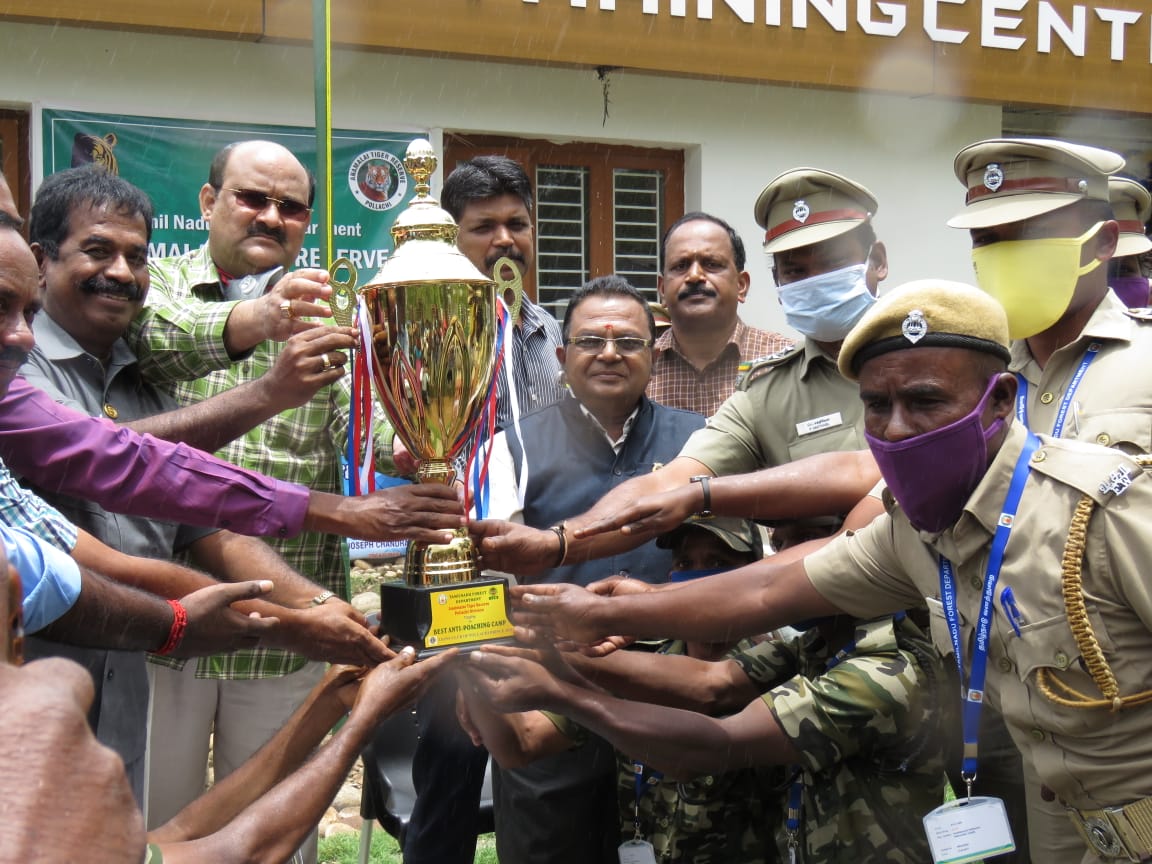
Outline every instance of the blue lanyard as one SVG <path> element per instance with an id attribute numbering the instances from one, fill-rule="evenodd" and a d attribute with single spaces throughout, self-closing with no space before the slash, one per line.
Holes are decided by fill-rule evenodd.
<path id="1" fill-rule="evenodd" d="M 1029 432 L 1015 467 L 990 550 L 978 619 L 976 623 L 970 675 L 965 688 L 964 665 L 956 600 L 956 590 L 952 563 L 944 556 L 940 556 L 939 565 L 941 599 L 960 677 L 963 706 L 962 716 L 964 745 L 962 767 L 962 775 L 970 787 L 976 776 L 979 721 L 983 700 L 995 591 L 1015 516 L 1028 478 L 1031 456 L 1040 444 L 1039 438 Z"/>
<path id="2" fill-rule="evenodd" d="M 655 786 L 661 782 L 664 776 L 662 772 L 652 771 L 646 779 L 644 775 L 645 767 L 641 761 L 633 761 L 635 799 L 634 810 L 634 835 L 636 839 L 642 838 L 640 816 L 640 807 L 642 800 L 648 789 Z"/>
<path id="3" fill-rule="evenodd" d="M 1066 420 L 1068 410 L 1079 385 L 1088 368 L 1103 346 L 1098 342 L 1091 342 L 1071 379 L 1064 395 L 1061 400 L 1051 434 L 1055 437 L 1060 437 Z M 1016 404 L 1016 416 L 1025 427 L 1029 426 L 1027 415 L 1028 383 L 1021 373 L 1017 373 L 1018 389 Z"/>

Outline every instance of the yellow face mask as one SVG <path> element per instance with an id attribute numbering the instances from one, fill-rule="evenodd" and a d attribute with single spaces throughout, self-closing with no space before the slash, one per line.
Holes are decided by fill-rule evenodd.
<path id="1" fill-rule="evenodd" d="M 1007 317 L 1010 337 L 1015 340 L 1029 337 L 1048 329 L 1060 319 L 1071 301 L 1079 278 L 1102 264 L 1099 258 L 1084 265 L 1080 264 L 1084 244 L 1099 231 L 1104 222 L 1099 222 L 1078 238 L 1051 238 L 998 242 L 973 249 L 972 258 L 978 286 L 1004 306 Z"/>

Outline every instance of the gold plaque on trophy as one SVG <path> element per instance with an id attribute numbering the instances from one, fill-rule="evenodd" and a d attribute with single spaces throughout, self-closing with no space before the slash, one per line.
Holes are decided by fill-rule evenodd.
<path id="1" fill-rule="evenodd" d="M 454 483 L 452 461 L 470 439 L 491 385 L 494 369 L 499 292 L 519 281 L 519 273 L 506 283 L 484 276 L 456 247 L 457 225 L 430 195 L 428 180 L 437 164 L 429 142 L 417 139 L 409 146 L 404 165 L 416 182 L 416 196 L 391 229 L 397 248 L 369 284 L 359 289 L 369 313 L 374 386 L 399 439 L 420 462 L 419 482 Z M 402 582 L 382 584 L 381 628 L 397 642 L 416 647 L 422 654 L 460 645 L 463 649 L 513 637 L 504 579 L 480 579 L 475 546 L 464 529 L 457 529 L 450 544 L 409 543 Z"/>

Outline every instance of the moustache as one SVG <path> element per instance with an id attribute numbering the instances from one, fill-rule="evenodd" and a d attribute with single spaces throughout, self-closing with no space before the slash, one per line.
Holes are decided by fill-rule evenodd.
<path id="1" fill-rule="evenodd" d="M 246 232 L 248 237 L 264 236 L 274 240 L 278 243 L 283 244 L 286 238 L 285 232 L 281 229 L 268 226 L 262 223 L 254 222 L 248 228 Z"/>
<path id="2" fill-rule="evenodd" d="M 522 267 L 524 264 L 524 257 L 520 250 L 513 248 L 507 250 L 499 251 L 485 258 L 485 264 L 489 274 L 501 258 L 507 258 L 512 260 Z"/>
<path id="3" fill-rule="evenodd" d="M 712 297 L 717 296 L 717 292 L 703 282 L 687 284 L 677 295 L 677 300 L 684 300 L 695 296 Z"/>
<path id="4" fill-rule="evenodd" d="M 86 294 L 106 296 L 133 301 L 141 299 L 143 291 L 137 283 L 121 283 L 98 276 L 93 276 L 80 284 L 80 290 Z"/>

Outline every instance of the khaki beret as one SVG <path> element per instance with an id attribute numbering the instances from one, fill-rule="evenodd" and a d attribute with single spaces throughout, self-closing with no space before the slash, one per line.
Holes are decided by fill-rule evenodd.
<path id="1" fill-rule="evenodd" d="M 877 201 L 870 191 L 863 186 L 841 175 L 813 168 L 797 168 L 782 173 L 767 184 L 758 197 L 754 209 L 756 221 L 765 231 L 764 252 L 774 253 L 819 243 L 848 232 L 873 217 L 877 209 Z"/>
<path id="2" fill-rule="evenodd" d="M 1057 139 L 991 139 L 975 143 L 961 150 L 954 159 L 954 172 L 967 191 L 965 209 L 949 220 L 947 225 L 957 228 L 981 228 L 1029 219 L 1082 200 L 1109 201 L 1108 176 L 1123 168 L 1126 159 L 1112 151 L 1058 140 Z"/>
<path id="3" fill-rule="evenodd" d="M 1152 241 L 1147 237 L 1145 226 L 1152 214 L 1152 196 L 1140 182 L 1124 177 L 1110 177 L 1109 182 L 1109 193 L 1115 217 L 1119 225 L 1120 234 L 1114 257 L 1123 257 L 1142 254 L 1152 250 Z"/>
<path id="4" fill-rule="evenodd" d="M 1007 317 L 1001 305 L 986 293 L 970 285 L 938 279 L 925 279 L 907 283 L 884 294 L 866 313 L 845 338 L 838 359 L 840 373 L 850 380 L 857 380 L 860 367 L 870 359 L 897 350 L 934 347 L 957 347 L 993 354 L 1006 362 L 1010 359 Z"/>
<path id="5" fill-rule="evenodd" d="M 731 517 L 691 517 L 679 526 L 657 537 L 656 543 L 659 548 L 672 549 L 679 543 L 683 535 L 688 529 L 697 528 L 707 531 L 720 539 L 724 544 L 738 553 L 749 554 L 758 559 L 763 557 L 763 546 L 759 529 L 750 520 Z"/>

